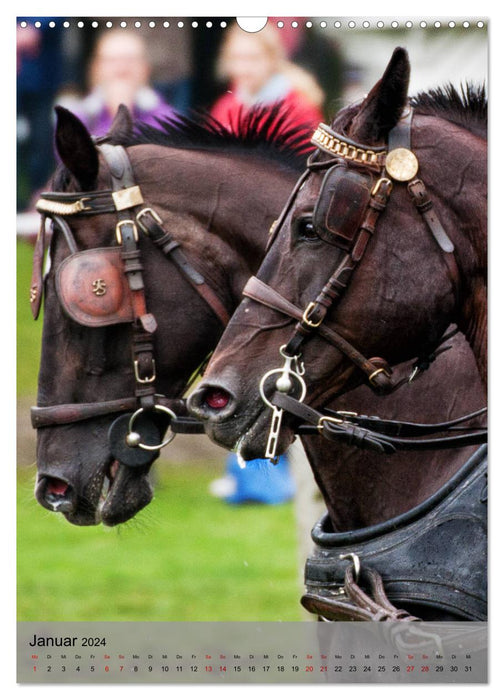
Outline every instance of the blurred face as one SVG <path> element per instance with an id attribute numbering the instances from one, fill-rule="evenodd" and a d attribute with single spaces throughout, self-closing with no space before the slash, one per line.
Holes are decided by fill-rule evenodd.
<path id="1" fill-rule="evenodd" d="M 140 39 L 130 35 L 114 34 L 103 40 L 98 49 L 93 72 L 94 84 L 105 85 L 117 81 L 126 82 L 137 88 L 145 84 L 148 79 L 148 67 L 143 43 Z"/>
<path id="2" fill-rule="evenodd" d="M 257 37 L 244 35 L 233 38 L 228 48 L 226 59 L 227 70 L 231 81 L 236 89 L 250 95 L 256 94 L 275 72 L 276 64 L 275 58 Z"/>

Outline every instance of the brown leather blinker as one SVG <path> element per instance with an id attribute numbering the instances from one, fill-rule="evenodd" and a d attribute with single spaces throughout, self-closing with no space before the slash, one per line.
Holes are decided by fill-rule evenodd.
<path id="1" fill-rule="evenodd" d="M 68 316 L 81 325 L 92 327 L 100 327 L 134 321 L 134 314 L 131 298 L 120 250 L 116 248 L 98 248 L 78 252 L 67 257 L 59 266 L 56 273 L 56 289 L 60 302 Z"/>
<path id="2" fill-rule="evenodd" d="M 322 240 L 348 251 L 352 248 L 370 200 L 372 181 L 371 175 L 350 169 L 344 164 L 337 164 L 329 169 L 324 177 L 320 193 L 313 215 L 313 223 L 316 233 Z"/>

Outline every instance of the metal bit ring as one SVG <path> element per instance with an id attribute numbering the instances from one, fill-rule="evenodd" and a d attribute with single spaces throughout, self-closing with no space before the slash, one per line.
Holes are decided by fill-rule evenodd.
<path id="1" fill-rule="evenodd" d="M 156 451 L 166 446 L 175 438 L 176 434 L 169 428 L 168 436 L 164 441 L 158 445 L 147 445 L 138 441 L 134 446 L 135 446 L 147 451 Z M 127 440 L 129 436 L 139 435 L 133 430 L 133 423 L 139 415 L 145 411 L 144 407 L 139 409 L 133 413 L 129 421 L 128 428 L 129 432 L 125 439 Z M 168 414 L 172 420 L 176 420 L 177 416 L 172 410 L 160 404 L 155 404 L 152 410 Z M 134 445 L 129 443 L 131 447 Z"/>
<path id="2" fill-rule="evenodd" d="M 283 368 L 279 368 L 271 370 L 264 374 L 260 382 L 259 388 L 259 392 L 264 403 L 269 407 L 274 410 L 275 406 L 266 396 L 264 390 L 264 386 L 267 379 L 276 374 L 282 375 L 286 372 Z M 304 400 L 306 393 L 306 385 L 301 376 L 292 370 L 288 370 L 288 374 L 298 380 L 301 390 L 301 394 L 297 400 L 301 402 Z"/>

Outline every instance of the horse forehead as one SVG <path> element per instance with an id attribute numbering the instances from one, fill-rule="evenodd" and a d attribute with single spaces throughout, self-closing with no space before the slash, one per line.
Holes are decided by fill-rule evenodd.
<path id="1" fill-rule="evenodd" d="M 307 212 L 315 207 L 319 197 L 323 180 L 323 175 L 326 171 L 322 171 L 322 173 L 316 172 L 312 172 L 301 186 L 297 194 L 291 207 L 290 216 L 286 218 L 286 224 L 289 226 L 290 218 L 298 215 L 303 212 Z"/>

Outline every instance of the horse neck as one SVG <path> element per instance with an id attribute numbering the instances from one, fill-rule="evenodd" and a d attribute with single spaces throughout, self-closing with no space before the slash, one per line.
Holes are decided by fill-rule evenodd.
<path id="1" fill-rule="evenodd" d="M 459 218 L 466 222 L 462 227 L 462 234 L 455 239 L 455 254 L 461 277 L 461 292 L 462 296 L 460 313 L 457 322 L 460 329 L 464 334 L 473 352 L 482 381 L 486 388 L 487 378 L 487 243 L 486 218 L 486 197 L 483 203 L 479 202 L 479 212 L 477 201 L 473 211 L 462 214 Z"/>
<path id="2" fill-rule="evenodd" d="M 466 337 L 474 353 L 480 375 L 485 385 L 487 384 L 487 289 L 486 279 L 475 279 L 472 285 L 473 289 L 463 314 L 464 319 L 462 327 Z"/>
<path id="3" fill-rule="evenodd" d="M 319 438 L 302 438 L 308 459 L 336 530 L 345 531 L 382 522 L 413 508 L 434 493 L 462 466 L 476 449 L 471 447 L 446 450 L 401 452 L 391 455 L 383 455 Z M 395 420 L 408 420 L 425 423 L 449 420 L 474 411 L 485 405 L 485 389 L 479 375 L 474 355 L 460 332 L 450 341 L 451 349 L 438 357 L 420 378 L 385 397 L 377 396 L 366 386 L 359 387 L 332 401 L 327 407 L 334 410 L 348 410 Z M 410 361 L 395 368 L 399 376 L 404 376 L 410 371 Z M 487 417 L 481 417 L 476 424 L 484 425 Z"/>
<path id="4" fill-rule="evenodd" d="M 418 129 L 415 134 L 422 176 L 444 226 L 455 247 L 455 255 L 459 278 L 459 305 L 453 320 L 464 334 L 473 352 L 482 381 L 486 386 L 487 372 L 487 194 L 486 188 L 487 174 L 487 143 L 482 132 L 474 133 L 465 128 L 439 118 L 420 115 L 417 119 Z M 451 210 L 451 216 L 447 213 L 446 206 Z M 432 134 L 439 134 L 437 140 Z M 424 161 L 427 167 L 423 169 Z"/>

